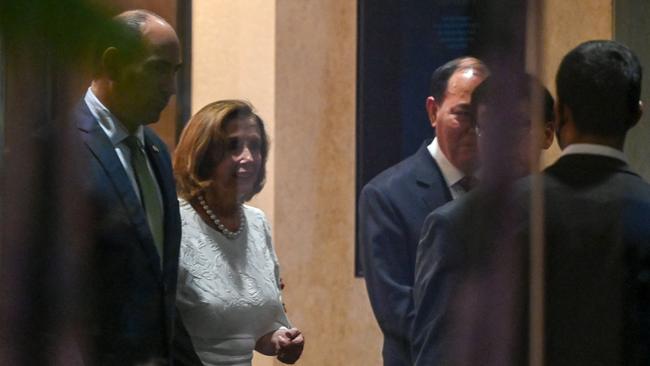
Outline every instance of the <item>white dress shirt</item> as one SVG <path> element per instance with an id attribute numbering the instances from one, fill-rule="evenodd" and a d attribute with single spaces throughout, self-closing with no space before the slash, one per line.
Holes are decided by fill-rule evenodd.
<path id="1" fill-rule="evenodd" d="M 94 94 L 89 87 L 85 95 L 84 100 L 90 111 L 97 121 L 100 126 L 111 142 L 118 157 L 128 176 L 133 188 L 142 205 L 142 200 L 140 196 L 140 192 L 135 174 L 131 162 L 131 153 L 129 148 L 124 141 L 130 135 L 124 126 L 101 102 Z M 144 146 L 144 133 L 143 126 L 139 125 L 134 134 L 139 141 L 141 146 Z M 158 181 L 154 179 L 156 186 L 156 193 L 160 203 L 161 207 L 163 207 L 162 195 Z M 147 166 L 152 177 L 156 177 L 148 157 L 145 151 L 143 151 L 145 157 L 147 157 Z"/>
<path id="2" fill-rule="evenodd" d="M 628 162 L 625 154 L 621 151 L 611 147 L 603 145 L 584 143 L 576 143 L 568 146 L 562 151 L 561 156 L 573 154 L 583 154 L 598 155 L 605 156 L 621 160 L 626 163 Z"/>
<path id="3" fill-rule="evenodd" d="M 459 183 L 459 182 L 465 175 L 451 163 L 440 148 L 437 138 L 436 136 L 431 143 L 427 147 L 428 150 L 440 169 L 453 198 L 451 199 L 456 199 L 467 193 Z"/>

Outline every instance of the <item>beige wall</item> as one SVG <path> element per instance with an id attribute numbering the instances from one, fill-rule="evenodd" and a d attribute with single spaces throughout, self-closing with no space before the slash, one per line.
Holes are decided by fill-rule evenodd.
<path id="1" fill-rule="evenodd" d="M 356 65 L 356 2 L 347 0 L 325 0 L 311 1 L 279 0 L 277 4 L 276 97 L 276 219 L 275 232 L 287 286 L 286 299 L 290 317 L 305 330 L 308 341 L 302 365 L 380 365 L 381 337 L 370 308 L 363 280 L 353 278 L 355 213 L 355 103 Z"/>
<path id="2" fill-rule="evenodd" d="M 555 74 L 563 56 L 569 51 L 580 43 L 588 40 L 599 39 L 611 39 L 613 35 L 613 9 L 612 0 L 583 0 L 577 1 L 555 0 L 545 0 L 543 6 L 544 18 L 542 28 L 542 59 L 543 71 L 541 75 L 541 79 L 555 97 Z M 556 142 L 542 157 L 542 166 L 547 166 L 556 160 L 560 152 Z"/>
<path id="3" fill-rule="evenodd" d="M 272 157 L 268 165 L 269 183 L 253 204 L 263 209 L 272 220 L 275 241 L 286 286 L 284 295 L 290 318 L 306 335 L 306 349 L 300 364 L 312 366 L 327 365 L 381 365 L 381 336 L 370 309 L 363 280 L 353 278 L 354 247 L 355 169 L 356 2 L 347 0 L 198 0 L 193 2 L 193 113 L 210 101 L 225 98 L 245 98 L 253 103 L 267 123 L 272 140 Z M 544 70 L 541 77 L 550 90 L 554 89 L 554 74 L 563 55 L 582 40 L 612 37 L 612 0 L 547 0 L 544 8 L 542 47 Z M 559 151 L 555 150 L 545 156 L 545 165 L 555 159 Z M 255 366 L 272 364 L 269 358 L 256 358 Z"/>

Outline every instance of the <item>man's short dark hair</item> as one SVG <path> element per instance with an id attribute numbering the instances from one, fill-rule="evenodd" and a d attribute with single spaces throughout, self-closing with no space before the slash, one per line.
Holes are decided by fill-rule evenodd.
<path id="1" fill-rule="evenodd" d="M 552 122 L 555 118 L 554 109 L 554 100 L 548 89 L 535 77 L 527 73 L 519 75 L 512 75 L 514 81 L 509 83 L 509 87 L 513 88 L 518 100 L 529 99 L 533 96 L 538 95 L 542 98 L 541 103 L 544 114 L 544 123 Z M 494 89 L 494 76 L 490 76 L 480 83 L 476 88 L 472 94 L 472 108 L 475 112 L 478 105 L 489 102 L 489 95 L 496 92 Z"/>
<path id="2" fill-rule="evenodd" d="M 432 73 L 430 87 L 430 95 L 435 99 L 437 103 L 441 103 L 444 99 L 448 84 L 448 82 L 452 75 L 458 70 L 469 68 L 475 68 L 488 75 L 487 67 L 479 60 L 471 57 L 461 57 L 450 61 L 439 67 Z"/>
<path id="3" fill-rule="evenodd" d="M 641 90 L 642 68 L 636 55 L 626 46 L 618 42 L 607 40 L 597 40 L 583 43 L 576 47 L 565 56 L 560 64 L 556 78 L 558 101 L 559 106 L 567 106 L 571 111 L 576 127 L 580 132 L 601 136 L 623 136 L 637 122 Z"/>

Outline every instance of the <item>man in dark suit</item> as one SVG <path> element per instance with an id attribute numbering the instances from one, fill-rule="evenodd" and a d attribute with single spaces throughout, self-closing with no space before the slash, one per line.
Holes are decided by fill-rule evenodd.
<path id="1" fill-rule="evenodd" d="M 426 109 L 431 125 L 436 131 L 436 138 L 423 144 L 415 154 L 383 172 L 369 182 L 362 190 L 359 201 L 359 239 L 367 289 L 375 316 L 384 335 L 383 355 L 384 365 L 411 365 L 410 344 L 410 334 L 414 313 L 411 293 L 414 276 L 415 252 L 423 220 L 433 209 L 465 193 L 469 188 L 475 167 L 476 135 L 469 117 L 470 100 L 472 91 L 487 75 L 486 67 L 477 59 L 466 57 L 451 61 L 437 69 L 431 76 L 431 94 L 426 101 Z"/>
<path id="2" fill-rule="evenodd" d="M 650 186 L 628 166 L 623 150 L 626 134 L 638 121 L 641 115 L 640 97 L 642 72 L 638 59 L 630 49 L 615 41 L 590 41 L 580 45 L 566 55 L 560 65 L 556 79 L 558 97 L 556 134 L 562 151 L 561 158 L 543 172 L 543 233 L 541 237 L 544 249 L 543 298 L 533 297 L 528 305 L 528 248 L 536 230 L 529 222 L 542 212 L 531 208 L 530 198 L 535 196 L 534 179 L 527 178 L 517 183 L 507 207 L 515 208 L 509 219 L 492 210 L 489 216 L 476 217 L 470 231 L 471 213 L 460 213 L 461 208 L 446 207 L 433 214 L 425 241 L 433 241 L 432 250 L 438 253 L 438 272 L 448 277 L 444 283 L 453 284 L 448 303 L 442 303 L 440 313 L 451 321 L 443 329 L 446 342 L 441 349 L 450 350 L 447 364 L 463 365 L 468 364 L 522 364 L 530 357 L 550 365 L 650 365 L 650 191 Z M 528 353 L 528 306 L 543 304 L 543 331 L 534 327 L 531 334 L 535 348 Z M 507 233 L 485 230 L 481 220 L 510 224 L 502 226 Z M 500 342 L 485 342 L 496 334 L 507 336 Z M 490 330 L 504 323 L 499 332 Z M 530 257 L 534 264 L 541 259 Z M 532 253 L 540 253 L 533 245 Z M 455 278 L 447 274 L 460 273 Z"/>
<path id="3" fill-rule="evenodd" d="M 610 365 L 649 365 L 650 359 L 650 186 L 628 166 L 623 150 L 626 134 L 640 119 L 642 108 L 640 101 L 642 70 L 636 55 L 627 47 L 614 41 L 594 41 L 581 44 L 566 55 L 560 65 L 556 79 L 558 97 L 557 114 L 558 118 L 557 135 L 563 151 L 559 160 L 544 172 L 546 244 L 545 321 L 546 364 L 559 365 L 595 364 Z"/>
<path id="4" fill-rule="evenodd" d="M 468 194 L 437 209 L 426 218 L 417 252 L 413 291 L 415 315 L 412 338 L 414 365 L 463 364 L 500 364 L 502 359 L 491 359 L 498 350 L 498 345 L 510 336 L 508 329 L 501 329 L 502 325 L 509 326 L 510 310 L 508 302 L 494 295 L 502 288 L 500 283 L 492 283 L 485 288 L 472 287 L 474 278 L 468 275 L 467 267 L 474 268 L 482 280 L 498 278 L 499 272 L 492 269 L 483 258 L 494 252 L 497 245 L 511 244 L 514 237 L 510 229 L 516 211 L 509 200 L 515 180 L 528 174 L 532 150 L 538 158 L 540 149 L 547 149 L 553 142 L 554 102 L 549 92 L 535 79 L 525 74 L 511 74 L 506 80 L 498 80 L 496 75 L 491 76 L 476 88 L 472 97 L 472 108 L 479 134 L 479 156 L 484 174 L 478 187 Z M 537 106 L 530 101 L 532 96 L 539 96 L 539 107 L 543 108 L 543 118 L 533 118 L 532 109 Z M 478 295 L 489 295 L 498 302 L 498 307 L 488 301 L 472 302 Z M 464 309 L 481 306 L 480 316 L 465 316 Z M 510 97 L 493 100 L 492 96 L 507 94 L 501 89 L 505 83 L 509 87 Z M 471 343 L 471 347 L 458 347 L 464 342 Z M 507 287 L 515 284 L 508 282 L 502 285 Z M 474 333 L 477 328 L 484 332 Z"/>
<path id="5" fill-rule="evenodd" d="M 84 355 L 87 365 L 171 364 L 171 350 L 175 313 L 175 299 L 181 226 L 169 153 L 162 140 L 145 125 L 156 122 L 175 90 L 175 73 L 181 63 L 179 41 L 173 28 L 158 15 L 144 10 L 132 10 L 114 17 L 115 32 L 103 40 L 97 56 L 95 72 L 92 83 L 73 115 L 83 147 L 89 202 L 93 211 L 91 232 L 93 243 L 85 269 L 89 282 L 88 305 L 81 341 L 89 346 Z"/>

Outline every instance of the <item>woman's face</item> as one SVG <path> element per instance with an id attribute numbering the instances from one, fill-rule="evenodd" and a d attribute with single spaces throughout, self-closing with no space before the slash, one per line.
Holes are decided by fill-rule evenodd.
<path id="1" fill-rule="evenodd" d="M 261 150 L 262 140 L 261 133 L 256 122 L 253 117 L 233 120 L 227 123 L 225 130 L 226 142 L 223 159 L 215 166 L 212 178 L 214 186 L 222 197 L 234 196 L 238 199 L 252 192 L 257 181 L 262 162 L 262 154 Z"/>

